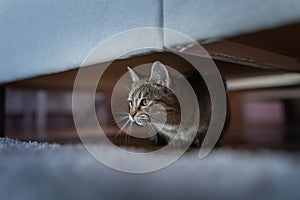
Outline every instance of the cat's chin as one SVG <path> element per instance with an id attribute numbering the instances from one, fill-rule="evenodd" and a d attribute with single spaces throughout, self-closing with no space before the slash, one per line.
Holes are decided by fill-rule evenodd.
<path id="1" fill-rule="evenodd" d="M 130 116 L 132 115 L 129 115 L 129 119 L 130 121 L 135 123 L 137 125 L 141 127 L 143 127 L 147 126 L 148 122 L 149 123 L 147 119 L 136 119 L 132 117 Z"/>
<path id="2" fill-rule="evenodd" d="M 134 121 L 138 126 L 142 126 L 143 127 L 148 125 L 151 121 L 149 117 L 150 116 L 145 115 L 147 114 L 142 114 L 138 116 L 136 116 L 134 117 Z"/>
<path id="3" fill-rule="evenodd" d="M 135 120 L 135 122 L 134 120 L 135 124 L 141 127 L 143 127 L 147 126 L 148 123 L 147 120 Z"/>

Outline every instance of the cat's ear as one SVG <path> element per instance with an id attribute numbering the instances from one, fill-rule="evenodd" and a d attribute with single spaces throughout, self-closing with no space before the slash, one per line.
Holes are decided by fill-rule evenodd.
<path id="1" fill-rule="evenodd" d="M 137 82 L 141 80 L 140 79 L 136 73 L 128 66 L 127 68 L 131 77 L 131 78 L 133 82 Z"/>
<path id="2" fill-rule="evenodd" d="M 150 81 L 156 83 L 157 83 L 166 87 L 169 87 L 170 85 L 171 80 L 168 72 L 166 67 L 161 63 L 159 61 L 155 61 L 152 66 L 151 73 L 149 80 Z"/>

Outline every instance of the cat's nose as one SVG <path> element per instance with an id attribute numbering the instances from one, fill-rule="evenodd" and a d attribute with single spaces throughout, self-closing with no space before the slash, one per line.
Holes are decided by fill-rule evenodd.
<path id="1" fill-rule="evenodd" d="M 133 119 L 135 115 L 136 115 L 137 111 L 136 109 L 131 109 L 130 111 L 130 115 L 131 115 Z"/>

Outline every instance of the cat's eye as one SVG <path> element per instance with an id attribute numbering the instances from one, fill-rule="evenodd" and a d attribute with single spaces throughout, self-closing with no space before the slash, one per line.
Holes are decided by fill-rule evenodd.
<path id="1" fill-rule="evenodd" d="M 150 100 L 146 99 L 142 99 L 141 104 L 141 106 L 147 106 L 150 102 Z"/>

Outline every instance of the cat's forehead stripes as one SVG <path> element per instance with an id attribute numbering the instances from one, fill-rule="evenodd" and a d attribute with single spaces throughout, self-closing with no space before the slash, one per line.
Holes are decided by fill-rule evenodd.
<path id="1" fill-rule="evenodd" d="M 132 99 L 142 99 L 146 98 L 147 99 L 152 98 L 153 95 L 157 93 L 158 93 L 158 88 L 154 88 L 151 84 L 144 84 L 146 85 L 142 85 L 133 91 L 131 93 L 129 98 Z"/>
<path id="2" fill-rule="evenodd" d="M 162 86 L 147 82 L 143 82 L 140 84 L 138 84 L 132 87 L 136 87 L 130 91 L 130 93 L 128 97 L 128 101 L 131 101 L 131 107 L 136 108 L 138 108 L 140 105 L 142 100 L 145 99 L 155 101 L 160 99 L 156 97 L 160 97 L 159 94 L 162 90 L 164 87 Z"/>
<path id="3" fill-rule="evenodd" d="M 141 92 L 141 91 L 142 90 L 138 89 L 134 91 L 131 96 L 132 96 L 132 99 L 139 98 L 140 98 Z"/>
<path id="4" fill-rule="evenodd" d="M 147 90 L 147 86 L 145 85 L 141 85 L 140 87 L 135 90 L 132 94 L 132 97 L 137 98 L 143 98 L 143 95 L 146 90 Z"/>

